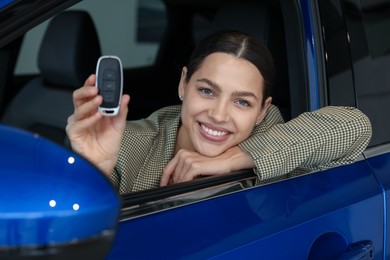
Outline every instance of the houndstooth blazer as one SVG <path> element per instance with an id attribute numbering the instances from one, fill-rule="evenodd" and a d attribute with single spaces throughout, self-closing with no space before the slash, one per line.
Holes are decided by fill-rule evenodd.
<path id="1" fill-rule="evenodd" d="M 280 178 L 284 178 L 303 172 L 316 171 L 351 163 L 358 157 L 367 146 L 372 134 L 370 121 L 362 112 L 352 107 L 325 107 L 313 112 L 303 113 L 294 119 L 284 123 L 281 115 L 277 107 L 271 106 L 262 122 L 255 127 L 250 137 L 238 146 L 252 156 L 256 166 L 255 171 L 258 177 L 258 183 Z M 176 137 L 180 119 L 181 106 L 170 106 L 157 111 L 145 119 L 134 121 L 128 121 L 124 133 L 117 164 L 110 178 L 113 184 L 118 187 L 120 193 L 124 194 L 136 191 L 159 187 L 160 180 L 164 168 L 174 155 Z"/>

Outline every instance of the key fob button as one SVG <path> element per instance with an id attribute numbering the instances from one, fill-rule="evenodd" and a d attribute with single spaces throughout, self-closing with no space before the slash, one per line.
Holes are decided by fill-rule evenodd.
<path id="1" fill-rule="evenodd" d="M 103 83 L 103 89 L 106 90 L 114 90 L 115 86 L 115 82 L 114 81 L 104 80 Z"/>
<path id="2" fill-rule="evenodd" d="M 106 91 L 104 94 L 104 99 L 105 97 L 106 102 L 113 102 L 115 98 L 114 92 L 110 91 Z"/>
<path id="3" fill-rule="evenodd" d="M 107 69 L 106 68 L 103 72 L 103 79 L 106 80 L 115 80 L 115 70 Z"/>

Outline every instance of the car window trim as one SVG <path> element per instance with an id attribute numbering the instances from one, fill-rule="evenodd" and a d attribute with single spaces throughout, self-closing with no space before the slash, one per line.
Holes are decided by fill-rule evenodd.
<path id="1" fill-rule="evenodd" d="M 245 182 L 254 183 L 256 178 L 256 176 L 252 168 L 246 170 L 242 170 L 217 176 L 206 177 L 187 182 L 180 183 L 163 187 L 130 193 L 122 196 L 122 208 L 120 220 L 123 220 L 153 212 L 157 209 L 170 207 L 166 202 L 178 201 L 173 206 L 177 206 L 190 203 L 208 198 L 222 195 L 246 188 L 248 185 L 244 184 Z M 154 205 L 152 209 L 150 209 L 150 205 Z"/>
<path id="2" fill-rule="evenodd" d="M 81 1 L 82 0 L 67 0 L 65 1 L 61 0 L 41 1 L 43 0 L 27 1 L 29 2 L 19 0 L 3 9 L 0 14 L 0 47 L 4 46 L 24 34 L 30 29 L 55 15 Z"/>

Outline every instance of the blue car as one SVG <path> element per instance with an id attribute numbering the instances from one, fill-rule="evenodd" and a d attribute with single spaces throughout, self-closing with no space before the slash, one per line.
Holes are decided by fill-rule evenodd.
<path id="1" fill-rule="evenodd" d="M 94 259 L 380 259 L 390 259 L 388 199 L 390 186 L 390 49 L 390 0 L 227 0 L 141 0 L 135 1 L 71 0 L 32 1 L 7 0 L 0 3 L 0 258 L 19 259 L 64 259 L 90 256 Z M 237 29 L 253 34 L 265 42 L 274 56 L 277 74 L 272 100 L 280 109 L 286 121 L 302 113 L 330 105 L 357 107 L 368 116 L 372 124 L 373 136 L 366 150 L 354 163 L 258 186 L 254 185 L 255 175 L 251 169 L 119 196 L 106 178 L 90 163 L 71 151 L 65 131 L 67 117 L 73 112 L 72 93 L 94 71 L 98 57 L 105 54 L 114 54 L 121 57 L 124 65 L 124 92 L 132 94 L 128 120 L 143 118 L 160 107 L 178 103 L 177 90 L 181 67 L 185 65 L 193 48 L 202 37 L 217 29 Z"/>

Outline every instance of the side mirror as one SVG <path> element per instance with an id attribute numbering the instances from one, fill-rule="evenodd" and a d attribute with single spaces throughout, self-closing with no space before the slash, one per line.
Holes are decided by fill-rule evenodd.
<path id="1" fill-rule="evenodd" d="M 82 158 L 69 150 L 35 135 L 6 126 L 0 125 L 0 259 L 78 259 L 82 256 L 94 259 L 104 259 L 111 247 L 116 231 L 120 211 L 121 199 L 109 181 L 98 169 Z"/>

